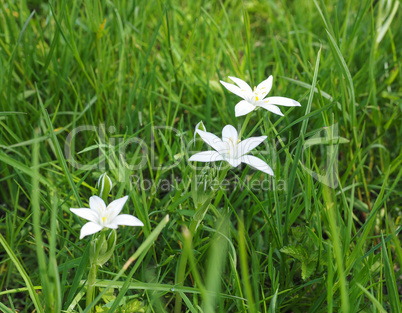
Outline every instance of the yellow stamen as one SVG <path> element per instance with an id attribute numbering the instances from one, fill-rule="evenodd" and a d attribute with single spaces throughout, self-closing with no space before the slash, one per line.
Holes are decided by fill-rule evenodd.
<path id="1" fill-rule="evenodd" d="M 256 89 L 256 86 L 254 86 L 254 90 L 253 91 L 257 90 Z"/>
<path id="2" fill-rule="evenodd" d="M 258 96 L 255 96 L 256 100 L 257 102 L 258 100 Z"/>
<path id="3" fill-rule="evenodd" d="M 102 217 L 103 222 L 105 222 L 105 217 Z"/>

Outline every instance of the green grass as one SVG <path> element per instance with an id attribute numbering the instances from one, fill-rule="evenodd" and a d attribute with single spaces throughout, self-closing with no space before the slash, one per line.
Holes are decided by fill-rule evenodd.
<path id="1" fill-rule="evenodd" d="M 133 214 L 145 223 L 143 228 L 119 227 L 115 254 L 98 272 L 95 306 L 101 312 L 401 312 L 402 148 L 402 22 L 399 1 L 270 1 L 65 1 L 23 1 L 0 1 L 0 311 L 5 312 L 90 312 L 92 308 L 85 308 L 85 284 L 89 271 L 89 236 L 79 241 L 79 232 L 84 221 L 71 213 L 68 208 L 87 207 L 99 176 L 106 171 L 115 183 L 109 200 L 130 195 L 123 212 Z M 227 123 L 241 130 L 245 117 L 235 118 L 234 106 L 240 99 L 223 88 L 218 80 L 229 81 L 227 76 L 238 76 L 254 86 L 272 74 L 275 78 L 271 94 L 296 99 L 303 107 L 283 108 L 284 118 L 262 110 L 254 111 L 242 137 L 268 135 L 268 139 L 254 153 L 274 168 L 274 179 L 245 165 L 226 172 L 231 186 L 220 185 L 212 195 L 195 189 L 196 182 L 209 184 L 215 167 L 194 170 L 187 158 L 207 145 L 192 142 L 195 125 L 202 120 L 208 131 L 218 135 Z M 318 180 L 312 175 L 336 168 Z M 74 166 L 72 159 L 83 166 Z"/>

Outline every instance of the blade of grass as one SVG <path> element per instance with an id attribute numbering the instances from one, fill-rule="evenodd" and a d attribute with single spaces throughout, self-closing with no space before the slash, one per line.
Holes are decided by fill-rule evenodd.
<path id="1" fill-rule="evenodd" d="M 384 238 L 382 233 L 381 235 L 382 251 L 382 255 L 384 266 L 385 278 L 387 289 L 388 296 L 391 307 L 391 311 L 395 313 L 401 313 L 401 305 L 397 287 L 396 282 L 394 268 L 391 260 L 389 259 L 388 252 Z"/>
<path id="2" fill-rule="evenodd" d="M 286 204 L 284 234 L 284 245 L 288 245 L 289 241 L 289 236 L 288 234 L 290 225 L 289 224 L 290 207 L 291 207 L 293 196 L 293 190 L 296 183 L 296 174 L 298 167 L 304 141 L 304 136 L 306 132 L 307 126 L 309 120 L 308 118 L 303 120 L 300 132 L 300 139 L 298 143 L 293 161 L 291 170 L 289 175 L 288 186 L 287 200 Z M 314 70 L 313 81 L 311 85 L 309 97 L 305 112 L 305 116 L 311 112 L 312 103 L 315 91 L 315 87 L 317 82 L 318 73 L 320 62 L 321 48 L 320 48 L 317 55 L 316 62 Z"/>
<path id="3" fill-rule="evenodd" d="M 44 106 L 41 98 L 39 94 L 39 90 L 37 88 L 37 95 L 42 112 L 44 118 L 48 129 L 50 133 L 51 139 L 56 151 L 56 156 L 61 166 L 69 184 L 79 205 L 81 208 L 84 207 L 76 186 L 73 180 L 69 170 L 65 159 L 58 141 L 51 121 L 47 111 Z"/>
<path id="4" fill-rule="evenodd" d="M 23 279 L 25 283 L 29 293 L 30 297 L 35 308 L 37 312 L 42 313 L 44 313 L 43 309 L 35 289 L 29 277 L 29 276 L 24 269 L 23 265 L 20 262 L 2 235 L 0 233 L 0 242 L 3 247 L 15 266 Z"/>

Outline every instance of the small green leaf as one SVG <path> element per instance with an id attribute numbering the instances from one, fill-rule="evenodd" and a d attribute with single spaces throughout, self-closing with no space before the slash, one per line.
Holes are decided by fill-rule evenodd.
<path id="1" fill-rule="evenodd" d="M 307 261 L 302 261 L 302 279 L 305 280 L 307 279 L 313 274 L 317 264 L 316 261 L 312 261 L 306 262 Z"/>
<path id="2" fill-rule="evenodd" d="M 106 307 L 101 305 L 97 305 L 95 308 L 95 313 L 107 313 L 109 310 L 110 309 Z"/>
<path id="3" fill-rule="evenodd" d="M 114 300 L 115 300 L 116 296 L 114 294 L 114 290 L 115 289 L 111 288 L 106 291 L 106 293 L 102 296 L 102 300 L 103 299 L 105 303 L 108 303 Z M 101 288 L 100 290 L 102 290 Z"/>
<path id="4" fill-rule="evenodd" d="M 306 232 L 305 231 L 305 227 L 301 226 L 291 227 L 291 232 L 293 237 L 296 241 L 301 242 L 304 238 Z"/>
<path id="5" fill-rule="evenodd" d="M 146 309 L 146 308 L 142 302 L 138 300 L 132 300 L 122 307 L 120 312 L 122 313 L 126 313 L 130 312 L 135 313 L 145 313 Z"/>
<path id="6" fill-rule="evenodd" d="M 301 261 L 308 258 L 307 254 L 308 255 L 306 250 L 304 246 L 300 245 L 290 245 L 283 247 L 280 251 Z"/>

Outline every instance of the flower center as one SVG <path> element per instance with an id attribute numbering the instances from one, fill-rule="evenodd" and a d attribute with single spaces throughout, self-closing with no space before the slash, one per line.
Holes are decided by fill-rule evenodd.
<path id="1" fill-rule="evenodd" d="M 227 157 L 231 159 L 236 158 L 236 150 L 237 144 L 239 142 L 234 143 L 233 139 L 230 137 L 229 136 L 228 145 Z"/>

